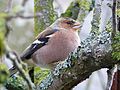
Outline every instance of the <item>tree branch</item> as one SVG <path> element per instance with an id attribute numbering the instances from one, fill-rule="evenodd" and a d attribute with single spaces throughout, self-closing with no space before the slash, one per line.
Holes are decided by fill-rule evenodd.
<path id="1" fill-rule="evenodd" d="M 113 21 L 113 23 L 112 21 L 113 25 L 112 37 L 113 39 L 115 35 L 117 30 L 117 16 L 116 12 L 117 6 L 117 0 L 113 0 L 112 15 Z"/>
<path id="2" fill-rule="evenodd" d="M 38 90 L 46 90 L 44 89 L 51 90 L 69 90 L 90 76 L 92 72 L 93 72 L 102 68 L 108 68 L 114 65 L 117 62 L 114 60 L 112 60 L 111 51 L 111 47 L 110 34 L 107 32 L 105 31 L 101 33 L 100 36 L 97 37 L 93 40 L 92 38 L 91 42 L 87 42 L 90 44 L 88 45 L 86 47 L 84 42 L 77 50 L 77 52 L 72 53 L 65 61 L 65 62 L 58 65 L 57 66 L 54 71 L 49 74 L 49 75 L 46 79 L 42 81 L 38 87 Z"/>
<path id="3" fill-rule="evenodd" d="M 114 66 L 114 63 L 115 65 L 116 61 L 112 60 L 111 51 L 112 51 L 111 46 L 111 38 L 110 33 L 109 33 L 106 31 L 101 32 L 101 33 L 98 37 L 99 24 L 101 9 L 101 3 L 96 3 L 95 10 L 94 8 L 94 13 L 92 25 L 92 30 L 93 30 L 89 36 L 85 41 L 81 43 L 81 48 L 79 47 L 76 53 L 75 51 L 74 54 L 72 54 L 66 59 L 64 63 L 58 65 L 53 72 L 51 72 L 47 78 L 41 82 L 39 86 L 38 85 L 38 90 L 46 90 L 44 89 L 53 90 L 57 90 L 55 89 L 62 90 L 69 90 L 79 83 L 81 82 L 90 76 L 92 72 L 93 72 L 102 68 L 108 68 Z"/>
<path id="4" fill-rule="evenodd" d="M 6 13 L 10 13 L 12 8 L 12 4 L 13 0 L 9 0 L 8 3 L 8 4 L 5 11 Z"/>
<path id="5" fill-rule="evenodd" d="M 55 19 L 56 21 L 57 16 L 54 10 L 53 5 L 53 0 L 35 0 L 34 3 L 35 8 L 34 6 L 34 12 L 37 13 L 41 14 L 41 16 L 34 19 L 35 25 L 35 29 L 34 27 L 35 31 L 35 35 L 36 35 L 50 25 L 54 22 Z"/>
<path id="6" fill-rule="evenodd" d="M 29 0 L 23 0 L 22 5 L 24 7 L 28 1 Z"/>
<path id="7" fill-rule="evenodd" d="M 43 16 L 39 13 L 34 13 L 36 14 L 32 14 L 27 16 L 21 14 L 9 15 L 5 17 L 7 20 L 15 19 L 18 18 L 27 19 L 31 19 Z"/>
<path id="8" fill-rule="evenodd" d="M 29 87 L 30 90 L 35 90 L 35 86 L 32 82 L 30 78 L 28 73 L 24 71 L 26 70 L 23 70 L 28 67 L 26 66 L 22 63 L 20 59 L 15 52 L 9 52 L 8 51 L 7 56 L 14 64 L 17 69 L 20 73 L 27 83 Z M 24 69 L 23 68 L 24 65 Z"/>

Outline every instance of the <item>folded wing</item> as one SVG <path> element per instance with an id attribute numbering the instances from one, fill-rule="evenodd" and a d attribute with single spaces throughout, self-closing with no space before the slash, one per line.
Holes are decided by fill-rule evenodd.
<path id="1" fill-rule="evenodd" d="M 52 29 L 54 30 L 46 30 L 42 32 L 41 31 L 41 35 L 40 33 L 39 35 L 35 41 L 25 49 L 21 56 L 21 58 L 22 60 L 29 59 L 31 58 L 32 54 L 45 45 L 46 45 L 50 37 L 49 38 L 49 34 L 50 36 L 56 32 L 60 30 L 57 29 Z"/>

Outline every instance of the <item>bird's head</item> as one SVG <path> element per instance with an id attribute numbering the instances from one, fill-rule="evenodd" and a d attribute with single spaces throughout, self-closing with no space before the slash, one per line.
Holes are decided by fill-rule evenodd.
<path id="1" fill-rule="evenodd" d="M 52 25 L 58 28 L 71 29 L 76 31 L 77 30 L 80 28 L 80 23 L 74 20 L 75 19 L 67 18 L 58 18 L 60 19 L 56 20 L 54 24 Z"/>

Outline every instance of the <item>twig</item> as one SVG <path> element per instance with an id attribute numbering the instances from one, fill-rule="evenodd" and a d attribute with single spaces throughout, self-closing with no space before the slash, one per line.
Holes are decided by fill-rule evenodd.
<path id="1" fill-rule="evenodd" d="M 6 16 L 8 17 L 5 18 L 9 20 L 18 18 L 27 19 L 31 19 L 42 16 L 40 13 L 37 13 L 32 15 L 26 16 L 19 14 Z"/>
<path id="2" fill-rule="evenodd" d="M 5 26 L 6 30 L 5 37 L 7 38 L 9 34 L 9 33 L 12 29 L 12 28 L 8 19 L 6 19 Z M 13 0 L 9 0 L 8 3 L 7 7 L 6 8 L 5 13 L 9 14 L 11 12 L 12 8 L 12 4 Z"/>
<path id="3" fill-rule="evenodd" d="M 120 33 L 120 19 L 119 15 L 117 20 L 118 20 L 117 28 Z"/>
<path id="4" fill-rule="evenodd" d="M 26 4 L 28 0 L 23 0 L 22 4 L 23 8 Z"/>
<path id="5" fill-rule="evenodd" d="M 117 16 L 116 12 L 117 6 L 117 0 L 113 0 L 112 15 L 113 19 L 112 23 L 113 25 L 112 37 L 113 39 L 115 35 L 117 30 Z"/>
<path id="6" fill-rule="evenodd" d="M 113 81 L 113 76 L 114 76 L 117 69 L 117 66 L 113 67 L 113 68 L 108 70 L 107 73 L 108 78 L 107 83 L 106 90 L 111 90 L 112 85 Z"/>
<path id="7" fill-rule="evenodd" d="M 6 49 L 5 47 L 6 51 L 6 56 L 11 60 L 18 71 L 19 71 L 21 75 L 27 83 L 30 89 L 31 90 L 35 90 L 35 86 L 32 82 L 30 78 L 28 73 L 25 72 L 26 67 L 25 70 L 24 68 L 23 70 L 24 66 L 17 54 L 15 52 L 11 52 L 11 50 L 8 50 L 6 46 L 5 45 Z M 5 36 L 7 37 L 11 29 L 12 29 L 10 24 L 10 20 L 14 18 L 19 18 L 17 17 L 25 19 L 34 18 L 35 16 L 34 15 L 30 16 L 26 16 L 20 15 L 23 13 L 19 13 L 19 12 L 14 15 L 11 15 L 12 5 L 12 1 L 14 0 L 9 0 L 8 3 L 7 7 L 6 8 L 5 13 L 9 15 L 8 16 L 4 16 L 2 17 L 6 20 L 5 24 L 6 30 Z M 25 2 L 21 5 L 25 5 L 27 1 L 27 0 L 22 1 Z"/>
<path id="8" fill-rule="evenodd" d="M 10 31 L 13 30 L 13 29 L 10 23 L 10 20 L 18 18 L 27 19 L 32 19 L 38 17 L 40 17 L 42 15 L 38 13 L 34 15 L 32 15 L 26 16 L 18 14 L 14 15 L 12 15 L 5 17 L 6 21 L 5 24 L 6 30 L 5 37 L 7 38 L 9 34 Z"/>
<path id="9" fill-rule="evenodd" d="M 35 86 L 32 82 L 30 78 L 28 72 L 27 74 L 23 68 L 21 63 L 19 63 L 20 60 L 18 59 L 20 59 L 15 52 L 9 52 L 7 56 L 8 56 L 8 57 L 14 64 L 17 69 L 25 80 L 30 88 L 30 90 L 35 90 Z"/>
<path id="10" fill-rule="evenodd" d="M 5 11 L 7 13 L 11 12 L 12 6 L 12 4 L 13 0 L 9 0 L 8 3 L 8 4 Z"/>
<path id="11" fill-rule="evenodd" d="M 9 21 L 6 20 L 5 25 L 6 30 L 5 37 L 7 38 L 10 32 L 10 31 L 14 30 L 13 29 Z"/>

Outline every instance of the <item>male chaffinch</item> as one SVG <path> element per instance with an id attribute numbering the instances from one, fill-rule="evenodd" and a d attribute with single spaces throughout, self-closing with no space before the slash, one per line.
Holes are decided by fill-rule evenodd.
<path id="1" fill-rule="evenodd" d="M 30 45 L 29 46 L 23 53 L 21 56 L 21 59 L 24 60 L 32 58 L 33 62 L 39 66 L 41 67 L 48 68 L 53 67 L 55 63 L 59 62 L 57 61 L 62 61 L 66 59 L 70 52 L 71 52 L 80 45 L 80 39 L 78 35 L 78 32 L 77 32 L 80 26 L 80 23 L 70 18 L 59 18 L 59 19 L 55 21 L 52 25 L 47 28 L 42 32 L 38 35 L 34 42 Z"/>

